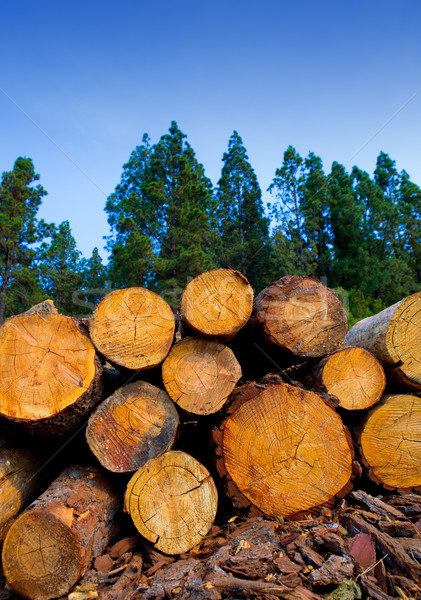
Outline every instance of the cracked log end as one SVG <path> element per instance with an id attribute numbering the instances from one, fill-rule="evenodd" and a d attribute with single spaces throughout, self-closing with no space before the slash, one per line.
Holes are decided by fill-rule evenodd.
<path id="1" fill-rule="evenodd" d="M 59 597 L 66 594 L 87 569 L 94 558 L 100 555 L 115 533 L 114 519 L 118 504 L 118 497 L 97 470 L 78 467 L 71 467 L 61 474 L 51 485 L 13 524 L 9 530 L 4 541 L 2 558 L 4 571 L 8 585 L 20 594 L 33 600 L 46 600 Z"/>
<path id="2" fill-rule="evenodd" d="M 89 419 L 86 435 L 89 446 L 102 465 L 109 470 L 115 472 L 129 472 L 137 470 L 150 459 L 158 456 L 170 448 L 174 441 L 179 423 L 178 413 L 172 401 L 166 392 L 146 382 L 139 381 L 125 386 L 121 388 L 99 405 Z"/>
<path id="3" fill-rule="evenodd" d="M 207 469 L 188 454 L 180 451 L 170 451 L 158 458 L 150 460 L 133 476 L 128 485 L 125 497 L 125 510 L 130 514 L 137 529 L 144 537 L 153 543 L 156 549 L 168 554 L 178 554 L 189 550 L 201 542 L 212 526 L 217 508 L 217 489 Z"/>
<path id="4" fill-rule="evenodd" d="M 242 494 L 254 505 L 268 515 L 285 517 L 312 508 L 329 501 L 348 484 L 351 476 L 353 455 L 348 436 L 339 416 L 333 409 L 326 405 L 317 394 L 284 384 L 267 387 L 239 406 L 226 420 L 223 427 L 222 454 L 226 470 Z"/>
<path id="5" fill-rule="evenodd" d="M 76 323 L 72 318 L 52 313 L 20 314 L 10 318 L 0 327 L 0 413 L 9 418 L 31 422 L 56 416 L 69 406 L 85 403 L 99 376 L 95 355 L 95 348 L 87 336 L 80 331 Z"/>
<path id="6" fill-rule="evenodd" d="M 370 468 L 370 475 L 376 482 L 392 488 L 419 488 L 421 484 L 421 399 L 415 396 L 398 394 L 384 397 L 379 405 L 372 409 L 362 428 L 360 436 L 361 450 L 366 463 Z"/>
<path id="7" fill-rule="evenodd" d="M 379 401 L 385 388 L 386 380 L 382 366 L 373 355 L 364 349 L 351 347 L 339 350 L 323 359 L 316 366 L 311 378 L 311 383 L 329 394 L 338 397 L 340 407 L 350 410 L 359 410 L 369 408 Z"/>
<path id="8" fill-rule="evenodd" d="M 195 332 L 208 337 L 219 337 L 226 340 L 232 338 L 248 321 L 252 312 L 253 298 L 253 290 L 246 278 L 240 272 L 230 269 L 218 269 L 206 272 L 192 280 L 184 290 L 181 300 L 181 317 L 185 324 Z"/>
<path id="9" fill-rule="evenodd" d="M 200 415 L 208 415 L 220 410 L 242 375 L 240 365 L 231 349 L 218 342 L 203 339 L 196 337 L 189 337 L 181 340 L 172 348 L 162 367 L 163 382 L 168 393 L 177 405 L 188 412 Z"/>
<path id="10" fill-rule="evenodd" d="M 94 311 L 90 324 L 90 336 L 97 350 L 111 362 L 117 365 L 134 370 L 144 370 L 152 368 L 160 364 L 167 355 L 172 343 L 175 329 L 175 317 L 169 305 L 160 296 L 146 289 L 134 287 L 111 292 L 104 297 Z"/>
<path id="11" fill-rule="evenodd" d="M 294 276 L 286 276 L 264 289 L 255 299 L 253 322 L 265 340 L 269 343 L 277 346 L 297 356 L 306 357 L 321 357 L 341 347 L 347 330 L 347 314 L 336 293 L 312 277 Z"/>

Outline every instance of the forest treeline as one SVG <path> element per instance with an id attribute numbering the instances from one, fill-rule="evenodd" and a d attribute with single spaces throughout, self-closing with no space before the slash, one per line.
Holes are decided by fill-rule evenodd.
<path id="1" fill-rule="evenodd" d="M 311 151 L 304 159 L 289 145 L 269 187 L 272 203 L 265 208 L 260 186 L 239 133 L 234 131 L 223 156 L 221 177 L 215 187 L 206 175 L 185 135 L 173 121 L 169 131 L 155 144 L 145 135 L 124 166 L 120 182 L 105 204 L 111 234 L 105 239 L 110 261 L 105 265 L 96 247 L 88 260 L 81 256 L 67 220 L 57 226 L 38 219 L 37 213 L 46 191 L 37 182 L 39 177 L 30 158 L 17 158 L 12 171 L 3 173 L 0 188 L 0 323 L 9 315 L 20 312 L 47 297 L 53 298 L 58 309 L 65 314 L 87 316 L 97 301 L 111 289 L 132 286 L 144 286 L 161 294 L 175 307 L 186 284 L 199 273 L 213 268 L 230 266 L 241 271 L 257 291 L 286 274 L 313 275 L 338 291 L 348 308 L 351 322 L 374 313 L 421 288 L 421 191 L 405 171 L 397 172 L 395 161 L 381 151 L 372 176 L 355 166 L 349 171 L 335 161 L 329 174 L 325 172 L 321 159 Z"/>

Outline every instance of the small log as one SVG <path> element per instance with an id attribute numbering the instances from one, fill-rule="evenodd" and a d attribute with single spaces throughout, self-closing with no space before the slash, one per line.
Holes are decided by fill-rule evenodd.
<path id="1" fill-rule="evenodd" d="M 118 505 L 118 497 L 109 484 L 97 470 L 74 466 L 63 472 L 37 500 L 13 523 L 6 536 L 3 547 L 3 568 L 8 585 L 18 593 L 32 600 L 46 600 L 59 597 L 67 593 L 89 567 L 92 561 L 103 552 L 115 532 L 114 518 Z"/>
<path id="2" fill-rule="evenodd" d="M 39 463 L 34 457 L 32 453 L 27 450 L 15 448 L 2 448 L 0 451 L 0 542 L 2 542 L 10 526 L 14 520 L 32 498 L 37 484 L 37 472 L 39 468 Z"/>
<path id="3" fill-rule="evenodd" d="M 230 269 L 218 269 L 206 272 L 192 280 L 186 287 L 181 298 L 181 319 L 194 333 L 209 337 L 216 337 L 224 341 L 230 340 L 248 321 L 252 312 L 253 298 L 253 291 L 248 281 L 240 272 Z"/>
<path id="4" fill-rule="evenodd" d="M 275 345 L 296 356 L 305 357 L 321 357 L 341 347 L 347 330 L 347 314 L 335 291 L 327 288 L 314 278 L 299 276 L 286 276 L 264 289 L 255 299 L 252 322 L 266 342 Z"/>
<path id="5" fill-rule="evenodd" d="M 175 318 L 171 308 L 160 296 L 143 288 L 130 288 L 112 291 L 104 297 L 95 309 L 90 324 L 90 336 L 97 350 L 113 364 L 133 370 L 143 370 L 150 369 L 160 364 L 167 355 L 173 341 L 175 326 Z"/>
<path id="6" fill-rule="evenodd" d="M 163 382 L 168 393 L 177 405 L 187 411 L 199 415 L 208 415 L 217 411 L 221 408 L 231 393 L 242 374 L 240 365 L 231 349 L 218 342 L 194 337 L 187 337 L 176 343 L 163 363 L 162 370 Z"/>
<path id="7" fill-rule="evenodd" d="M 227 474 L 244 497 L 266 514 L 273 516 L 286 517 L 330 501 L 343 490 L 349 490 L 353 455 L 351 442 L 338 414 L 321 399 L 317 394 L 285 384 L 264 385 L 250 384 L 240 389 L 230 410 L 230 414 L 222 425 L 222 439 L 220 451 Z M 214 433 L 214 442 L 218 439 Z"/>
<path id="8" fill-rule="evenodd" d="M 418 292 L 385 309 L 381 312 L 356 323 L 345 336 L 345 344 L 349 346 L 358 346 L 371 352 L 387 369 L 387 373 L 400 383 L 412 389 L 421 390 L 421 346 L 419 341 L 421 333 L 421 292 Z"/>
<path id="9" fill-rule="evenodd" d="M 373 480 L 390 488 L 421 488 L 421 446 L 420 442 L 421 420 L 421 398 L 411 395 L 398 394 L 385 396 L 379 404 L 371 410 L 368 416 L 362 425 L 359 440 L 364 463 L 370 468 L 369 475 Z"/>
<path id="10" fill-rule="evenodd" d="M 369 408 L 379 401 L 383 393 L 386 383 L 385 375 L 382 366 L 373 355 L 364 349 L 351 347 L 339 350 L 324 358 L 316 365 L 310 378 L 311 385 L 339 398 L 339 406 L 348 410 L 360 410 Z"/>
<path id="11" fill-rule="evenodd" d="M 170 448 L 174 441 L 179 423 L 179 417 L 174 404 L 166 392 L 146 382 L 138 381 L 121 388 L 99 405 L 89 419 L 86 434 L 88 443 L 92 451 L 103 466 L 112 472 L 130 472 L 136 470 L 145 464 L 147 460 L 158 456 Z"/>
<path id="12" fill-rule="evenodd" d="M 212 526 L 217 508 L 217 492 L 214 482 L 206 468 L 188 454 L 180 451 L 170 451 L 157 458 L 151 460 L 135 473 L 128 485 L 125 497 L 125 510 L 130 514 L 137 529 L 143 536 L 154 544 L 155 548 L 167 554 L 179 554 L 189 550 L 201 542 Z"/>
<path id="13" fill-rule="evenodd" d="M 14 421 L 33 425 L 39 423 L 38 429 L 43 433 L 54 434 L 67 432 L 80 422 L 86 413 L 101 399 L 102 389 L 101 373 L 102 369 L 93 344 L 74 319 L 53 312 L 39 311 L 31 314 L 24 314 L 11 317 L 0 328 L 0 414 Z"/>

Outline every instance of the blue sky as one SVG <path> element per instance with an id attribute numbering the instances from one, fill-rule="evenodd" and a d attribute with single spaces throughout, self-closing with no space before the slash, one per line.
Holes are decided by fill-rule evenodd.
<path id="1" fill-rule="evenodd" d="M 31 157 L 47 193 L 38 216 L 57 223 L 68 219 L 79 248 L 87 257 L 97 245 L 105 258 L 103 237 L 109 232 L 103 205 L 121 177 L 123 165 L 146 131 L 155 143 L 175 119 L 215 185 L 220 175 L 222 157 L 234 128 L 241 136 L 263 191 L 268 187 L 288 145 L 292 144 L 303 157 L 311 150 L 321 157 L 327 172 L 335 159 L 351 168 L 354 163 L 372 173 L 380 149 L 386 152 L 421 186 L 421 38 L 419 31 L 421 4 L 415 0 L 396 2 L 374 0 L 349 2 L 263 0 L 251 3 L 234 0 L 124 1 L 23 2 L 4 2 L 2 8 L 0 91 L 0 171 L 11 170 L 18 155 Z"/>

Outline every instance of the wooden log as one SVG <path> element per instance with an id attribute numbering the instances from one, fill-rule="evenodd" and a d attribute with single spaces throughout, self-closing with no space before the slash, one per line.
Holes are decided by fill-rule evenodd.
<path id="1" fill-rule="evenodd" d="M 67 432 L 76 426 L 84 416 L 102 397 L 101 366 L 93 345 L 89 338 L 79 327 L 75 319 L 47 311 L 39 311 L 31 314 L 23 314 L 9 318 L 0 328 L 0 414 L 10 419 L 33 426 L 39 423 L 38 429 L 43 433 L 56 434 Z"/>
<path id="2" fill-rule="evenodd" d="M 103 466 L 112 472 L 129 472 L 137 470 L 150 459 L 158 456 L 170 448 L 174 441 L 179 423 L 179 417 L 174 404 L 166 392 L 146 382 L 138 381 L 121 388 L 99 405 L 89 419 L 86 434 L 88 443 L 92 451 Z"/>
<path id="3" fill-rule="evenodd" d="M 246 506 L 245 499 L 266 514 L 277 517 L 286 517 L 330 501 L 337 495 L 342 495 L 350 489 L 353 455 L 351 439 L 338 414 L 315 393 L 283 383 L 248 384 L 239 388 L 229 409 L 229 415 L 218 430 L 214 432 L 213 438 L 220 456 L 217 464 L 220 475 L 228 474 L 227 489 L 237 506 Z"/>
<path id="4" fill-rule="evenodd" d="M 356 410 L 367 409 L 379 401 L 383 393 L 386 383 L 384 371 L 381 365 L 371 353 L 361 348 L 350 347 L 336 351 L 321 360 L 315 367 L 309 379 L 311 385 L 325 392 L 338 398 L 339 406 L 348 410 Z"/>
<path id="5" fill-rule="evenodd" d="M 359 346 L 371 352 L 383 365 L 387 370 L 387 374 L 403 385 L 417 390 L 421 389 L 421 346 L 420 342 L 421 330 L 421 292 L 418 292 L 385 309 L 381 312 L 356 323 L 345 336 L 345 344 L 349 346 Z"/>
<path id="6" fill-rule="evenodd" d="M 156 294 L 143 288 L 134 287 L 111 292 L 104 297 L 95 309 L 90 324 L 90 336 L 97 350 L 113 364 L 133 370 L 143 370 L 150 369 L 160 364 L 167 355 L 173 341 L 175 326 L 175 318 L 172 310 L 165 300 Z"/>
<path id="7" fill-rule="evenodd" d="M 242 374 L 240 365 L 231 349 L 218 342 L 194 337 L 189 337 L 181 340 L 174 345 L 162 366 L 162 372 L 163 382 L 168 393 L 177 405 L 187 411 L 199 415 L 208 415 L 220 410 L 240 378 Z"/>
<path id="8" fill-rule="evenodd" d="M 177 554 L 188 551 L 199 543 L 212 527 L 217 507 L 217 492 L 214 482 L 206 468 L 188 454 L 180 451 L 170 451 L 157 458 L 150 460 L 134 474 L 128 485 L 125 497 L 125 510 L 130 514 L 137 529 L 144 537 L 153 543 L 156 549 L 168 554 Z"/>
<path id="9" fill-rule="evenodd" d="M 286 276 L 264 289 L 255 299 L 252 322 L 266 342 L 279 347 L 296 356 L 307 357 L 321 357 L 341 347 L 347 330 L 347 314 L 342 304 L 334 291 L 324 286 L 314 278 L 299 276 Z"/>
<path id="10" fill-rule="evenodd" d="M 209 337 L 216 337 L 222 341 L 229 341 L 248 321 L 252 312 L 253 298 L 253 291 L 248 281 L 240 272 L 230 269 L 216 269 L 202 274 L 191 281 L 186 287 L 182 295 L 180 308 L 182 321 L 194 333 Z"/>
<path id="11" fill-rule="evenodd" d="M 37 486 L 37 473 L 40 465 L 31 452 L 27 450 L 16 448 L 2 448 L 0 451 L 0 542 L 2 542 L 9 528 L 14 520 L 18 515 L 26 506 L 32 498 Z"/>
<path id="12" fill-rule="evenodd" d="M 9 530 L 4 541 L 2 558 L 4 571 L 8 585 L 18 593 L 33 600 L 46 600 L 59 597 L 67 593 L 88 568 L 93 560 L 101 554 L 115 533 L 114 517 L 118 506 L 118 498 L 111 486 L 97 470 L 74 466 L 63 472 L 37 500 L 15 521 Z"/>
<path id="13" fill-rule="evenodd" d="M 372 409 L 362 425 L 359 440 L 364 463 L 370 468 L 369 475 L 373 480 L 390 488 L 416 488 L 421 489 L 421 445 L 420 441 L 421 423 L 421 398 L 412 395 L 398 394 L 385 396 L 380 403 Z"/>

